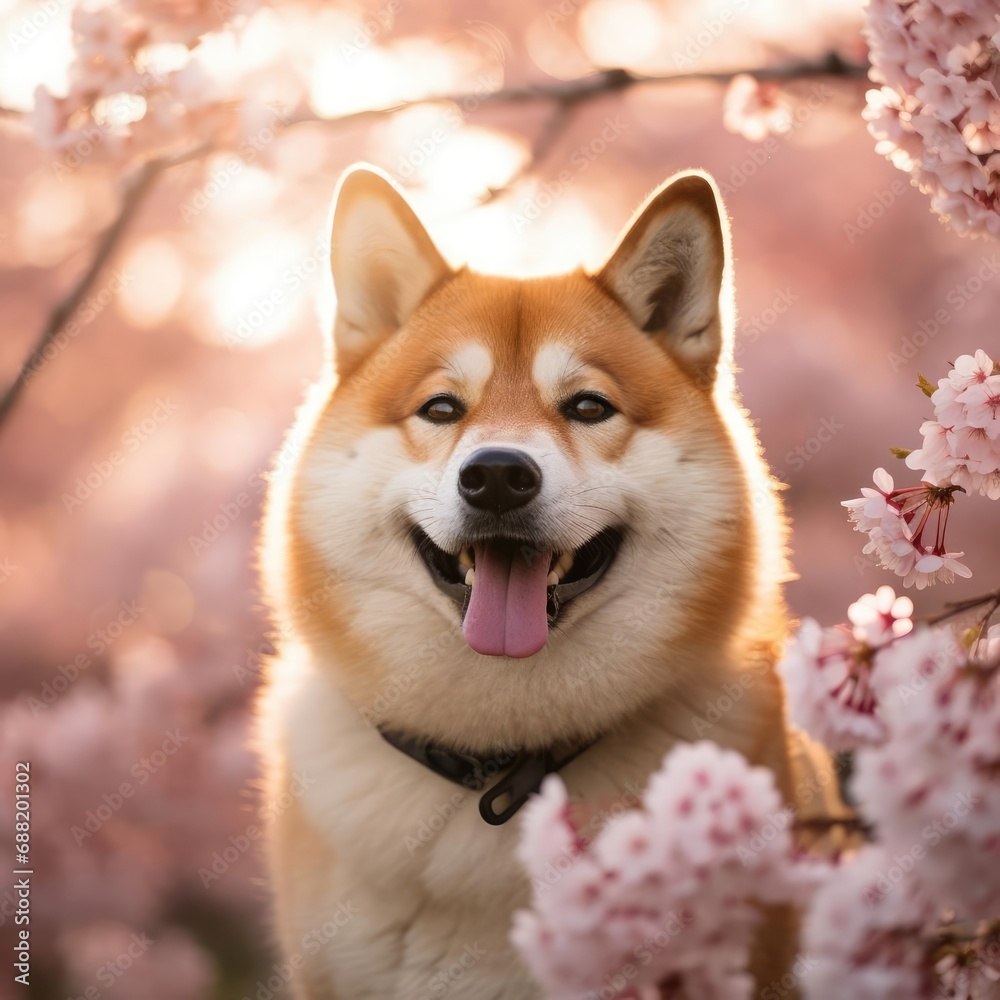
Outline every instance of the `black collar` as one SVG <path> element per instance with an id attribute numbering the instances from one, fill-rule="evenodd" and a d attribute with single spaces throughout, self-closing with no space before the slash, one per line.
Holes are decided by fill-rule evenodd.
<path id="1" fill-rule="evenodd" d="M 550 750 L 531 752 L 520 750 L 500 750 L 488 757 L 481 757 L 443 747 L 418 738 L 380 728 L 379 732 L 389 744 L 442 777 L 473 791 L 482 791 L 493 777 L 502 772 L 508 772 L 491 789 L 481 796 L 479 803 L 480 816 L 490 825 L 502 825 L 514 815 L 533 793 L 537 792 L 545 776 L 562 768 L 597 741 L 591 740 L 565 756 L 558 757 Z M 495 811 L 494 804 L 504 795 L 511 797 L 503 811 Z"/>

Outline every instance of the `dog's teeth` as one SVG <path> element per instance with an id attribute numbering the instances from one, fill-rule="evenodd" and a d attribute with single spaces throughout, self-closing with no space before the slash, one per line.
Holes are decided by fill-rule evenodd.
<path id="1" fill-rule="evenodd" d="M 553 586 L 558 584 L 560 580 L 559 575 L 553 571 L 548 576 L 546 582 L 546 586 Z"/>
<path id="2" fill-rule="evenodd" d="M 566 576 L 571 568 L 574 560 L 574 556 L 572 552 L 563 552 L 559 557 L 557 562 L 552 571 L 557 576 L 557 582 Z"/>
<path id="3" fill-rule="evenodd" d="M 465 585 L 472 586 L 474 582 L 475 572 L 474 568 L 470 567 L 467 572 L 465 578 Z"/>
<path id="4" fill-rule="evenodd" d="M 460 552 L 458 556 L 459 565 L 463 568 L 471 570 L 474 565 L 472 551 L 469 547 L 465 547 Z"/>

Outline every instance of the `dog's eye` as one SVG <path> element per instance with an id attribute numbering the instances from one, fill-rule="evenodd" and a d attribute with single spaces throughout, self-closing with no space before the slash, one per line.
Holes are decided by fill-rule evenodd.
<path id="1" fill-rule="evenodd" d="M 613 415 L 616 411 L 606 399 L 594 393 L 581 393 L 567 401 L 563 407 L 563 413 L 570 419 L 581 422 L 594 423 L 602 421 Z"/>
<path id="2" fill-rule="evenodd" d="M 448 423 L 456 421 L 464 415 L 464 408 L 458 398 L 445 394 L 441 394 L 431 398 L 417 411 L 417 415 L 431 422 L 440 423 Z"/>

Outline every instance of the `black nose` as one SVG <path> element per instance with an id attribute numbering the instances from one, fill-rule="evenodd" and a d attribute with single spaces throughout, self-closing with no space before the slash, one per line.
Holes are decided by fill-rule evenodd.
<path id="1" fill-rule="evenodd" d="M 484 448 L 475 452 L 466 459 L 459 472 L 458 485 L 460 494 L 473 507 L 502 513 L 525 505 L 540 492 L 542 481 L 541 471 L 536 463 L 524 452 L 506 448 Z"/>

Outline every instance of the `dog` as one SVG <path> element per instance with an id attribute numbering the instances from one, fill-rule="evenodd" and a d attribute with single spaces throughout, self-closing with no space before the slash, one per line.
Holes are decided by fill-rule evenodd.
<path id="1" fill-rule="evenodd" d="M 289 448 L 297 455 L 294 471 L 271 484 L 262 541 L 262 573 L 281 636 L 261 696 L 258 731 L 271 822 L 268 847 L 282 960 L 300 1000 L 414 1000 L 446 994 L 454 1000 L 531 1000 L 542 995 L 507 940 L 513 911 L 529 904 L 531 887 L 515 856 L 522 806 L 546 774 L 556 771 L 591 816 L 610 803 L 632 803 L 675 743 L 709 738 L 772 770 L 787 802 L 803 806 L 800 775 L 824 766 L 799 746 L 786 722 L 782 688 L 773 668 L 786 634 L 786 528 L 776 488 L 734 387 L 732 271 L 727 217 L 714 181 L 698 170 L 675 175 L 647 198 L 601 269 L 526 280 L 480 274 L 448 265 L 398 188 L 376 169 L 358 166 L 341 179 L 332 225 L 331 266 L 338 302 L 329 360 L 298 415 Z M 795 916 L 776 908 L 766 912 L 750 968 L 761 984 L 781 978 L 795 955 Z"/>

